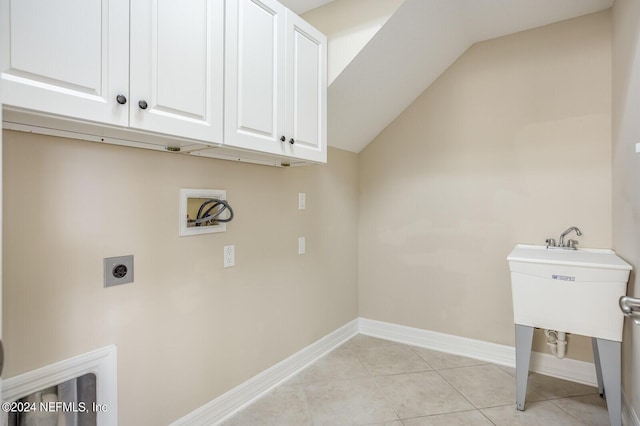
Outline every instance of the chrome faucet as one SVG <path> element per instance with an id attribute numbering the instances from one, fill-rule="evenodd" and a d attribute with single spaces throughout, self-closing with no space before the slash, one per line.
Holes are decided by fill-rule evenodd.
<path id="1" fill-rule="evenodd" d="M 566 236 L 573 231 L 575 231 L 578 237 L 582 235 L 582 233 L 578 227 L 572 226 L 561 234 L 558 241 L 558 243 L 556 246 L 556 240 L 552 238 L 548 238 L 546 241 L 547 245 L 547 249 L 560 249 L 577 250 L 576 246 L 579 242 L 570 238 L 565 246 L 564 240 L 565 236 Z"/>
<path id="2" fill-rule="evenodd" d="M 576 240 L 570 240 L 570 244 L 567 246 L 564 245 L 564 237 L 570 233 L 570 232 L 575 231 L 578 237 L 582 235 L 582 233 L 578 227 L 572 226 L 565 231 L 560 235 L 558 243 L 558 247 L 565 247 L 573 249 L 575 249 Z"/>

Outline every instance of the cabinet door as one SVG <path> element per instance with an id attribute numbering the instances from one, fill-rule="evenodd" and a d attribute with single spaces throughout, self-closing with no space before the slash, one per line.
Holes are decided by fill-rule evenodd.
<path id="1" fill-rule="evenodd" d="M 126 125 L 128 121 L 128 105 L 115 102 L 118 95 L 128 97 L 129 19 L 129 0 L 0 0 L 0 69 L 2 81 L 0 96 L 5 105 L 111 124 Z"/>
<path id="2" fill-rule="evenodd" d="M 211 142 L 222 143 L 224 32 L 224 0 L 136 0 L 131 3 L 131 86 L 130 127 Z"/>
<path id="3" fill-rule="evenodd" d="M 238 0 L 227 2 L 227 20 L 225 68 L 226 72 L 225 89 L 225 144 L 269 153 L 280 154 L 284 153 L 285 144 L 279 140 L 284 136 L 284 89 L 285 7 L 273 0 Z"/>
<path id="4" fill-rule="evenodd" d="M 286 131 L 288 144 L 289 154 L 294 157 L 313 161 L 326 162 L 327 126 L 326 122 L 327 88 L 327 44 L 326 37 L 298 16 L 288 11 L 287 16 L 286 99 Z"/>

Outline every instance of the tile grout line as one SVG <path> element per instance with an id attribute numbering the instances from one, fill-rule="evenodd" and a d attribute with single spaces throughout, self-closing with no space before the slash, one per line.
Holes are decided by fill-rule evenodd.
<path id="1" fill-rule="evenodd" d="M 435 414 L 440 415 L 455 413 L 470 411 L 477 411 L 486 418 L 486 416 L 481 412 L 479 408 L 474 405 L 465 395 L 452 384 L 440 373 L 439 369 L 434 367 L 425 359 L 410 345 L 405 344 L 407 347 L 429 366 L 433 370 L 428 370 L 436 373 L 440 377 L 456 392 L 474 408 L 471 410 L 466 410 L 452 411 L 445 413 Z M 452 367 L 455 368 L 463 368 L 463 366 L 458 367 Z M 445 368 L 442 370 L 449 369 L 453 369 L 451 368 Z M 493 424 L 495 425 L 491 420 L 487 419 Z M 425 417 L 431 417 L 429 416 L 422 416 Z"/>
<path id="2" fill-rule="evenodd" d="M 438 369 L 434 369 L 438 375 L 467 401 L 474 407 L 474 411 L 478 412 L 493 425 L 497 425 L 481 410 L 488 408 L 494 408 L 492 407 L 478 407 L 461 391 L 455 386 L 446 379 L 440 372 L 440 370 L 448 370 L 475 367 L 479 365 L 496 365 L 489 362 L 475 365 L 461 366 L 446 368 Z M 507 406 L 511 404 L 507 404 L 505 405 L 498 405 L 495 407 L 503 406 Z M 515 405 L 515 402 L 512 404 Z"/>
<path id="3" fill-rule="evenodd" d="M 309 404 L 309 400 L 306 389 L 306 385 L 304 384 L 302 380 L 299 376 L 300 373 L 298 373 L 298 381 L 299 381 L 303 396 L 304 396 L 305 405 L 311 421 L 311 425 L 313 426 L 315 425 L 315 421 L 312 410 L 311 409 L 311 405 Z"/>
<path id="4" fill-rule="evenodd" d="M 336 379 L 307 382 L 302 380 L 301 373 L 313 364 L 308 365 L 297 373 L 297 385 L 302 392 L 305 410 L 308 415 L 312 425 L 317 425 L 316 420 L 313 415 L 308 392 L 309 387 L 317 384 L 345 382 L 351 380 L 373 380 L 377 392 L 396 417 L 394 420 L 384 420 L 383 423 L 390 422 L 398 422 L 405 426 L 405 421 L 416 418 L 429 417 L 456 413 L 476 411 L 492 425 L 496 425 L 483 410 L 502 407 L 508 407 L 512 404 L 500 404 L 493 406 L 479 408 L 460 390 L 449 381 L 443 374 L 447 370 L 456 370 L 481 366 L 493 366 L 503 373 L 513 378 L 512 374 L 501 366 L 490 362 L 484 362 L 474 365 L 463 365 L 435 369 L 418 351 L 419 347 L 415 348 L 410 344 L 392 341 L 358 333 L 342 344 L 332 349 L 326 356 L 337 350 L 344 350 L 357 359 L 358 364 L 366 374 L 362 376 L 344 378 L 340 376 Z M 400 375 L 421 374 L 434 371 L 444 382 L 470 405 L 471 409 L 462 409 L 415 417 L 401 418 L 400 414 L 379 383 L 382 378 Z M 375 356 L 375 351 L 390 345 L 397 345 L 409 348 L 409 351 L 425 364 L 431 370 L 409 371 L 402 371 L 386 374 L 381 366 L 382 372 L 377 372 L 377 366 L 382 365 L 379 360 L 388 361 L 382 357 L 369 363 L 371 367 L 361 358 L 370 351 L 372 356 Z M 567 400 L 590 396 L 595 394 L 588 392 L 565 396 L 556 396 L 550 398 L 536 392 L 541 398 L 530 403 L 548 402 L 573 419 L 581 421 L 580 417 L 571 413 L 553 401 Z M 348 341 L 359 335 L 383 340 L 367 347 L 365 342 L 363 347 L 358 347 L 356 343 L 345 347 Z M 434 358 L 441 364 L 450 365 L 455 359 Z M 406 365 L 402 356 L 402 362 L 399 366 L 401 371 Z M 382 355 L 388 358 L 389 353 Z M 436 353 L 441 351 L 432 350 Z M 321 360 L 324 356 L 314 362 Z M 408 365 L 413 367 L 414 363 Z M 243 410 L 239 410 L 236 415 Z M 430 354 L 426 351 L 425 355 Z"/>
<path id="5" fill-rule="evenodd" d="M 571 413 L 563 407 L 555 403 L 554 402 L 554 401 L 558 401 L 564 399 L 570 399 L 582 397 L 590 395 L 591 394 L 585 394 L 587 395 L 582 395 L 572 396 L 561 398 L 556 398 L 547 400 L 547 402 L 549 402 L 573 418 L 579 421 L 581 421 L 581 419 L 573 414 Z"/>
<path id="6" fill-rule="evenodd" d="M 394 413 L 397 418 L 392 421 L 400 421 L 403 426 L 404 424 L 401 419 L 399 414 L 391 402 L 387 397 L 387 396 L 380 386 L 376 378 L 376 374 L 371 371 L 364 363 L 360 357 L 357 350 L 352 350 L 356 357 L 365 369 L 370 375 L 379 393 Z M 368 348 L 371 349 L 376 349 L 374 348 Z"/>
<path id="7" fill-rule="evenodd" d="M 441 374 L 439 370 L 434 370 L 446 383 L 460 395 L 472 406 L 477 410 L 479 410 L 479 409 L 466 395 L 451 383 Z"/>
<path id="8" fill-rule="evenodd" d="M 407 345 L 414 353 L 428 365 L 453 389 L 467 401 L 475 409 L 471 410 L 464 410 L 459 412 L 468 411 L 476 411 L 486 419 L 493 425 L 495 426 L 495 424 L 492 420 L 488 418 L 486 414 L 482 412 L 480 408 L 476 407 L 476 405 L 470 400 L 459 390 L 452 384 L 441 374 L 439 370 L 444 370 L 464 368 L 466 366 L 460 366 L 456 367 L 446 368 L 439 369 L 435 368 L 414 349 L 411 345 Z M 483 363 L 478 365 L 484 365 Z"/>

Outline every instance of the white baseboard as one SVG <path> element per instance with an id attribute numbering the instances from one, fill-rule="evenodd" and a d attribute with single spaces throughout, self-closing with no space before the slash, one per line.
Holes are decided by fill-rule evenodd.
<path id="1" fill-rule="evenodd" d="M 532 352 L 530 370 L 545 375 L 555 377 L 580 383 L 592 386 L 597 386 L 597 381 L 594 363 L 587 362 L 565 358 L 566 359 L 559 359 L 552 355 L 538 352 Z"/>
<path id="2" fill-rule="evenodd" d="M 468 357 L 511 367 L 515 366 L 515 348 L 508 346 L 426 330 L 368 319 L 360 317 L 360 333 L 367 335 L 410 345 Z"/>
<path id="3" fill-rule="evenodd" d="M 492 363 L 511 367 L 515 367 L 515 347 L 394 324 L 359 317 L 307 347 L 296 353 L 171 424 L 171 426 L 200 426 L 215 425 L 228 418 L 304 368 L 358 333 L 406 344 L 478 359 Z M 552 355 L 534 352 L 531 358 L 531 371 L 593 386 L 597 385 L 594 364 L 570 359 L 558 359 Z M 628 426 L 640 426 L 637 415 L 623 392 L 623 425 Z"/>
<path id="4" fill-rule="evenodd" d="M 515 347 L 420 329 L 368 319 L 360 318 L 360 333 L 411 345 L 473 358 L 505 366 L 515 367 Z M 558 359 L 554 355 L 532 352 L 530 370 L 542 374 L 594 386 L 597 384 L 594 364 L 570 359 Z"/>
<path id="5" fill-rule="evenodd" d="M 243 383 L 187 415 L 172 423 L 171 426 L 201 426 L 217 424 L 231 416 L 298 372 L 352 337 L 358 333 L 358 319 L 350 322 L 324 337 Z"/>
<path id="6" fill-rule="evenodd" d="M 627 396 L 623 390 L 622 395 L 622 421 L 623 425 L 628 426 L 640 426 L 640 420 L 636 412 L 630 403 Z"/>

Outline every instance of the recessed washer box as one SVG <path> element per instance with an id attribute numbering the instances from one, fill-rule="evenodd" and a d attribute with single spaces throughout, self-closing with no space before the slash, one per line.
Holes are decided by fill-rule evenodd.
<path id="1" fill-rule="evenodd" d="M 104 287 L 109 287 L 134 282 L 134 266 L 133 255 L 128 255 L 126 256 L 104 258 Z"/>
<path id="2" fill-rule="evenodd" d="M 179 220 L 179 236 L 187 236 L 211 233 L 226 232 L 226 223 L 221 222 L 205 223 L 197 225 L 193 223 L 195 219 L 199 218 L 198 214 L 200 209 L 211 200 L 226 200 L 226 191 L 214 189 L 180 189 Z"/>

